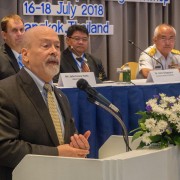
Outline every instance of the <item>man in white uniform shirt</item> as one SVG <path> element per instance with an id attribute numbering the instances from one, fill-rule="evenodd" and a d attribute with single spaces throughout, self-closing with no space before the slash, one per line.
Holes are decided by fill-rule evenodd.
<path id="1" fill-rule="evenodd" d="M 149 71 L 156 69 L 156 70 L 163 69 L 176 68 L 180 67 L 180 51 L 173 49 L 175 44 L 176 34 L 176 30 L 171 26 L 167 24 L 161 24 L 155 28 L 154 35 L 153 39 L 154 45 L 149 47 L 144 51 L 147 53 L 142 52 L 140 57 L 139 60 L 139 71 L 138 78 L 147 78 Z"/>

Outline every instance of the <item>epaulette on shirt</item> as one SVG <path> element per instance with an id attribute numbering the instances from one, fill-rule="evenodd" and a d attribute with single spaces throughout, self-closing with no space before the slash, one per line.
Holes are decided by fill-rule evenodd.
<path id="1" fill-rule="evenodd" d="M 180 51 L 175 49 L 173 49 L 172 48 L 171 53 L 180 55 Z"/>
<path id="2" fill-rule="evenodd" d="M 151 57 L 155 55 L 156 51 L 156 48 L 155 47 L 151 47 L 149 51 L 148 52 L 148 53 Z"/>

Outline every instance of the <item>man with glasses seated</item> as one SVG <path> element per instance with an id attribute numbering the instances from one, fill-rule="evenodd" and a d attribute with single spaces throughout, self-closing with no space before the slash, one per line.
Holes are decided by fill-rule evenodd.
<path id="1" fill-rule="evenodd" d="M 90 54 L 85 52 L 86 51 L 88 47 L 89 35 L 88 31 L 86 27 L 82 25 L 77 24 L 69 27 L 67 31 L 66 44 L 67 42 L 68 47 L 62 52 L 61 57 L 60 69 L 60 73 L 84 72 L 94 72 L 95 78 L 96 78 L 96 82 L 99 83 L 107 79 L 105 71 L 101 61 Z M 54 82 L 58 82 L 59 74 L 57 74 L 54 78 L 53 80 Z"/>
<path id="2" fill-rule="evenodd" d="M 146 49 L 145 52 L 147 53 L 142 52 L 139 59 L 139 71 L 138 78 L 147 78 L 149 71 L 156 69 L 156 70 L 174 68 L 180 68 L 180 51 L 173 49 L 175 45 L 176 34 L 176 30 L 171 26 L 167 24 L 160 24 L 155 28 L 153 40 L 154 44 Z"/>

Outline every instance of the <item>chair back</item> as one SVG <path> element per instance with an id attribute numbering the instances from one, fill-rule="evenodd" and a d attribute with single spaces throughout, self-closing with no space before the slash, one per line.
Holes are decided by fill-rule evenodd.
<path id="1" fill-rule="evenodd" d="M 128 62 L 124 64 L 121 68 L 122 70 L 124 68 L 125 64 L 128 64 L 131 70 L 131 80 L 132 80 L 136 79 L 138 68 L 138 63 L 136 62 Z M 120 73 L 119 78 L 120 81 L 122 81 L 123 77 L 122 73 Z"/>

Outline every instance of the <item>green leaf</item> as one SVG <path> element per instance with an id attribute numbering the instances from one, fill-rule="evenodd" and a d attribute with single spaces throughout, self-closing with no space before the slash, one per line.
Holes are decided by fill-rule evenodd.
<path id="1" fill-rule="evenodd" d="M 144 147 L 145 146 L 147 145 L 145 143 L 141 141 L 138 147 L 137 148 L 139 149 Z"/>
<path id="2" fill-rule="evenodd" d="M 157 136 L 152 136 L 148 137 L 150 138 L 152 142 L 160 142 L 161 140 L 161 135 L 155 135 Z"/>
<path id="3" fill-rule="evenodd" d="M 140 131 L 136 132 L 133 136 L 132 141 L 133 141 L 138 138 L 143 134 L 143 131 Z"/>
<path id="4" fill-rule="evenodd" d="M 161 143 L 160 147 L 163 148 L 164 148 L 168 147 L 168 143 L 163 144 L 165 143 Z"/>
<path id="5" fill-rule="evenodd" d="M 161 148 L 165 148 L 168 147 L 168 143 L 169 145 L 168 140 L 167 138 L 162 138 L 161 136 Z"/>
<path id="6" fill-rule="evenodd" d="M 139 127 L 129 132 L 129 134 L 134 133 L 136 131 L 141 130 L 141 128 Z"/>
<path id="7" fill-rule="evenodd" d="M 174 139 L 174 141 L 176 145 L 180 145 L 180 136 L 175 136 Z"/>
<path id="8" fill-rule="evenodd" d="M 145 131 L 146 129 L 146 127 L 144 123 L 140 123 L 140 125 L 141 129 Z"/>
<path id="9" fill-rule="evenodd" d="M 146 112 L 144 111 L 139 111 L 135 114 L 142 115 L 140 116 L 146 115 Z"/>
<path id="10" fill-rule="evenodd" d="M 164 138 L 165 138 L 167 143 L 169 142 L 170 144 L 174 144 L 174 140 L 170 137 L 172 136 L 165 135 Z"/>
<path id="11" fill-rule="evenodd" d="M 170 135 L 172 132 L 168 129 L 166 129 L 167 134 Z"/>

